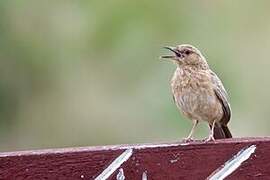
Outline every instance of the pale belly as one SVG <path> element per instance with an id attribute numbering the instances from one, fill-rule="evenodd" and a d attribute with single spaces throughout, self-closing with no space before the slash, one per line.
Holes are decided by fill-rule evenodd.
<path id="1" fill-rule="evenodd" d="M 221 105 L 214 92 L 215 91 L 210 91 L 203 88 L 194 89 L 190 88 L 188 88 L 179 93 L 175 93 L 174 97 L 176 102 L 177 107 L 181 110 L 184 115 L 191 119 L 202 121 L 201 120 L 212 122 L 215 120 L 218 121 L 222 118 L 223 114 L 222 106 Z"/>

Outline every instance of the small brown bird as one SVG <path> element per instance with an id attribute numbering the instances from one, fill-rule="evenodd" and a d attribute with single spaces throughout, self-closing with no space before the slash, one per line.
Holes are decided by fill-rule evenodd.
<path id="1" fill-rule="evenodd" d="M 232 138 L 231 133 L 228 128 L 227 125 L 231 117 L 231 110 L 226 90 L 218 77 L 209 67 L 204 57 L 198 49 L 188 44 L 185 44 L 174 47 L 163 47 L 173 52 L 173 55 L 161 56 L 161 58 L 165 58 L 174 62 L 177 67 L 171 80 L 171 87 L 174 100 L 176 105 L 183 115 L 192 120 L 193 126 L 186 140 L 187 141 L 191 141 L 193 136 L 194 131 L 199 121 L 208 121 L 210 129 L 209 135 L 206 141 L 215 140 L 215 139 Z"/>

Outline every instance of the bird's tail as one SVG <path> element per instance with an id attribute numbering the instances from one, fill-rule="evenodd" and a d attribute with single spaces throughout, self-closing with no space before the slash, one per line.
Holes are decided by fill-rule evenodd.
<path id="1" fill-rule="evenodd" d="M 227 125 L 223 125 L 221 126 L 226 138 L 232 138 L 232 135 Z"/>
<path id="2" fill-rule="evenodd" d="M 232 138 L 232 135 L 228 127 L 226 126 L 228 125 L 221 125 L 216 123 L 215 127 L 214 128 L 214 137 L 215 139 L 219 139 Z M 211 124 L 210 126 L 209 124 L 210 128 L 212 128 Z"/>

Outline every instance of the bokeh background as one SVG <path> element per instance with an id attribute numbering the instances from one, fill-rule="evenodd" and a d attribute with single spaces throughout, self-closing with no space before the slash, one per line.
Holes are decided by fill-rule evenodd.
<path id="1" fill-rule="evenodd" d="M 229 93 L 233 114 L 232 119 L 229 125 L 234 136 L 266 136 L 270 134 L 269 108 L 270 104 L 270 71 L 270 24 L 267 20 L 270 16 L 270 1 L 234 0 L 220 1 L 209 0 L 201 1 L 173 1 L 139 0 L 135 1 L 119 0 L 97 1 L 99 0 L 81 1 L 62 0 L 58 1 L 13 0 L 0 2 L 0 151 L 75 146 L 86 146 L 127 143 L 138 143 L 168 141 L 177 141 L 187 135 L 191 127 L 191 122 L 183 118 L 174 105 L 169 85 L 169 81 L 175 68 L 173 64 L 161 61 L 158 57 L 167 53 L 161 46 L 189 43 L 198 47 L 207 58 L 211 67 L 220 77 Z M 197 139 L 208 135 L 207 125 L 202 123 L 196 134 Z"/>

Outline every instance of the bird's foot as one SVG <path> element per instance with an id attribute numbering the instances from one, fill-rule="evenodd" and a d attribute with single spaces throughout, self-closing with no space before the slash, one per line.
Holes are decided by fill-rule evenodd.
<path id="1" fill-rule="evenodd" d="M 210 135 L 206 138 L 202 140 L 205 142 L 215 141 L 215 137 L 214 139 L 213 135 Z"/>
<path id="2" fill-rule="evenodd" d="M 185 144 L 186 143 L 193 142 L 195 140 L 193 138 L 189 137 L 185 138 L 182 140 Z"/>

